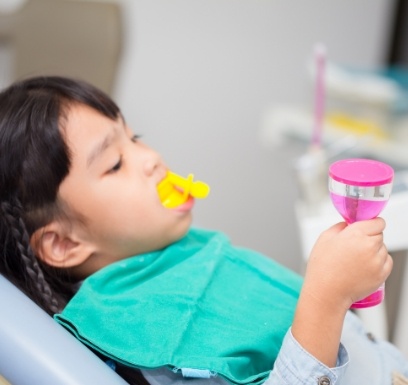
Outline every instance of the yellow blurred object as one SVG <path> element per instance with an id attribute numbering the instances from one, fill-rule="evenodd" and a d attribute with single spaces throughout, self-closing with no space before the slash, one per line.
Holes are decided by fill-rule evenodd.
<path id="1" fill-rule="evenodd" d="M 5 378 L 0 375 L 0 385 L 11 385 Z"/>
<path id="2" fill-rule="evenodd" d="M 210 190 L 209 186 L 203 182 L 199 181 L 193 181 L 193 174 L 189 174 L 187 179 L 172 172 L 168 172 L 167 176 L 157 186 L 159 197 L 163 205 L 167 208 L 174 208 L 186 202 L 190 195 L 195 198 L 206 198 Z"/>
<path id="3" fill-rule="evenodd" d="M 327 123 L 337 128 L 351 133 L 359 136 L 370 135 L 378 139 L 382 140 L 389 139 L 389 134 L 383 130 L 380 126 L 367 120 L 363 120 L 354 118 L 344 114 L 337 113 L 328 115 L 327 119 Z"/>

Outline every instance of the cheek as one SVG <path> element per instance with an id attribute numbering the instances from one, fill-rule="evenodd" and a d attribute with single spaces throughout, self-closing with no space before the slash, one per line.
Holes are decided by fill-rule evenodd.
<path id="1" fill-rule="evenodd" d="M 103 221 L 118 224 L 122 223 L 126 226 L 134 226 L 140 224 L 147 226 L 159 218 L 163 214 L 159 200 L 152 194 L 145 190 L 125 188 L 121 190 L 117 189 L 114 191 L 106 191 L 100 196 L 95 196 L 93 204 L 93 213 Z"/>

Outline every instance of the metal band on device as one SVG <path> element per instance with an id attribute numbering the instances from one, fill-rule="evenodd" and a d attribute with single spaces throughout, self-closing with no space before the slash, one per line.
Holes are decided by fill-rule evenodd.
<path id="1" fill-rule="evenodd" d="M 392 189 L 392 183 L 390 183 L 378 186 L 355 186 L 342 183 L 332 179 L 329 179 L 329 191 L 334 194 L 342 196 L 354 198 L 358 199 L 362 199 L 374 201 L 381 201 L 389 199 Z"/>

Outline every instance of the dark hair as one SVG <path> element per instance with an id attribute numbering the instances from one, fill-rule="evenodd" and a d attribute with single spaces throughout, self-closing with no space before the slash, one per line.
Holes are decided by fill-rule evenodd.
<path id="1" fill-rule="evenodd" d="M 70 167 L 70 151 L 64 140 L 62 130 L 67 112 L 73 104 L 80 103 L 91 107 L 111 119 L 116 119 L 120 113 L 119 108 L 106 94 L 85 82 L 59 77 L 37 77 L 15 83 L 0 93 L 0 256 L 0 273 L 9 279 L 49 314 L 59 312 L 74 293 L 73 280 L 65 270 L 53 268 L 44 264 L 35 256 L 30 244 L 30 238 L 34 231 L 49 223 L 59 215 L 64 215 L 64 208 L 57 198 L 58 189 L 61 183 L 68 174 Z"/>
<path id="2" fill-rule="evenodd" d="M 120 110 L 108 95 L 86 82 L 57 76 L 31 78 L 14 83 L 0 93 L 0 273 L 6 277 L 50 315 L 60 312 L 76 291 L 75 279 L 65 270 L 50 267 L 37 258 L 30 244 L 30 236 L 37 230 L 59 216 L 66 215 L 66 208 L 58 199 L 58 188 L 69 172 L 71 160 L 69 148 L 64 140 L 63 134 L 64 124 L 70 107 L 78 103 L 89 106 L 109 118 L 116 119 L 120 116 Z M 148 384 L 140 372 L 120 365 L 117 369 L 118 373 L 132 384 Z"/>

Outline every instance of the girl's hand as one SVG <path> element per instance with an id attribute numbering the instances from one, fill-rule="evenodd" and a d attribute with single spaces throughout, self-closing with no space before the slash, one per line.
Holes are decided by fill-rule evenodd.
<path id="1" fill-rule="evenodd" d="M 352 303 L 365 297 L 375 291 L 386 279 L 392 270 L 392 260 L 383 242 L 384 219 L 379 218 L 358 222 L 347 226 L 344 222 L 333 226 L 321 234 L 312 250 L 307 267 L 305 279 L 298 303 L 292 327 L 293 336 L 307 351 L 327 366 L 335 367 L 341 335 L 345 315 Z"/>
<path id="2" fill-rule="evenodd" d="M 383 242 L 383 232 L 385 228 L 385 221 L 381 218 L 376 218 L 371 220 L 361 221 L 348 225 L 343 222 L 335 225 L 322 233 L 318 239 L 311 253 L 306 271 L 305 282 L 303 290 L 307 291 L 309 298 L 311 297 L 334 310 L 338 306 L 348 310 L 352 303 L 361 299 L 375 291 L 386 280 L 392 269 L 392 260 Z"/>

